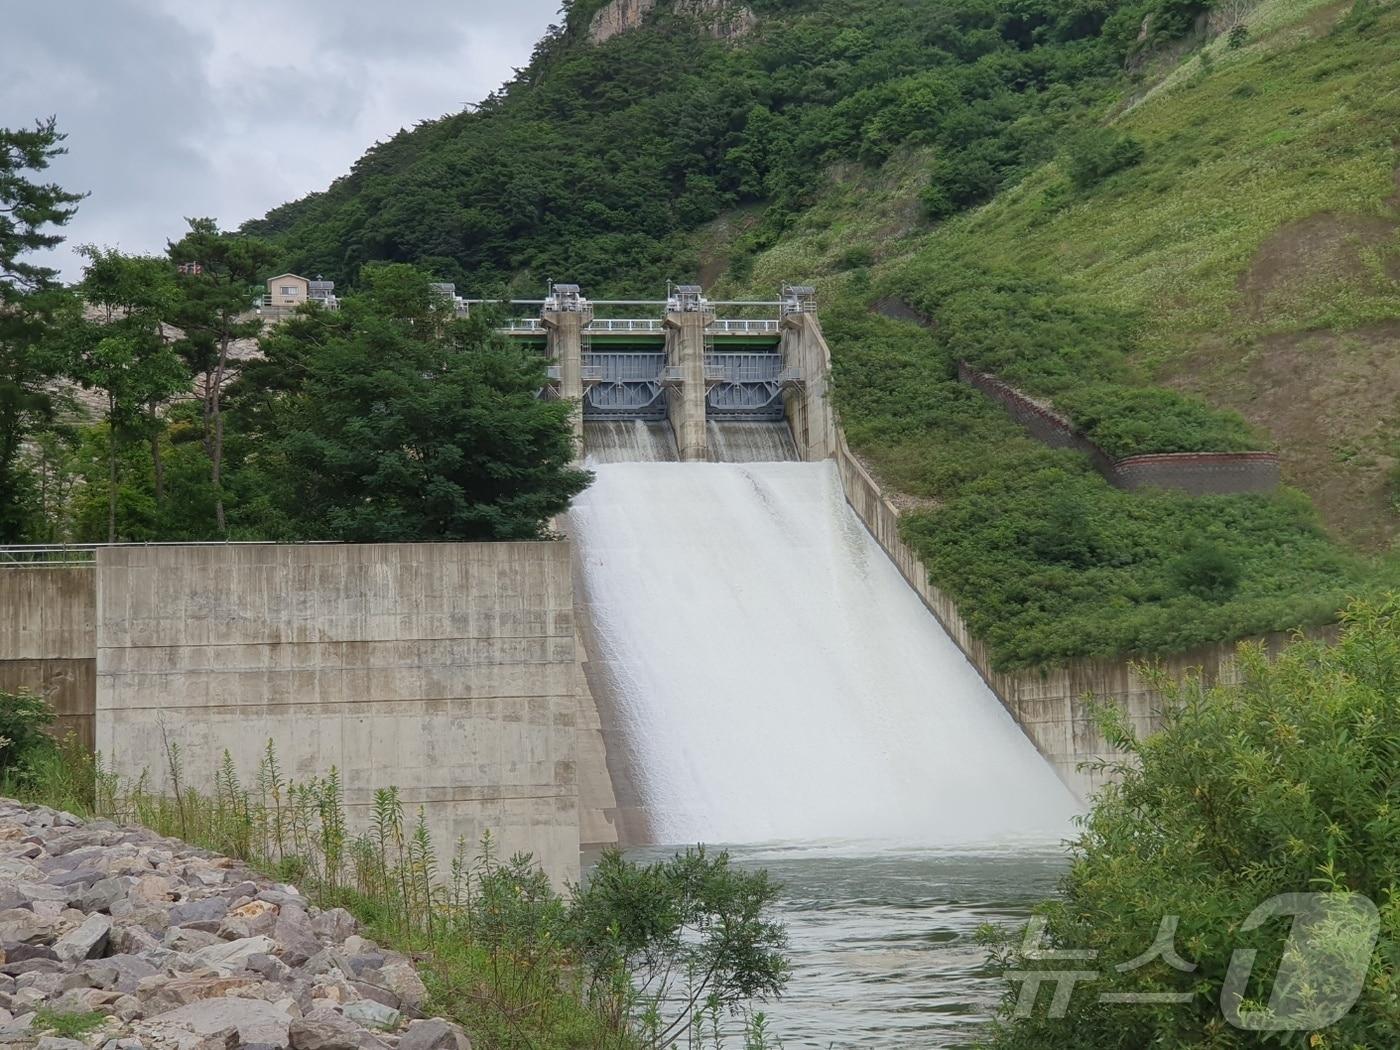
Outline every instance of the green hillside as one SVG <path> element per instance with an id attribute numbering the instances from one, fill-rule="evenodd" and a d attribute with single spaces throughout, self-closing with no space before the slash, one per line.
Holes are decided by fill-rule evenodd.
<path id="1" fill-rule="evenodd" d="M 782 280 L 816 280 L 836 362 L 838 399 L 852 443 L 886 484 L 915 498 L 906 533 L 1004 667 L 1031 665 L 1073 656 L 1156 651 L 1332 619 L 1347 595 L 1392 583 L 1400 437 L 1400 196 L 1395 128 L 1400 126 L 1400 7 L 1392 3 L 973 0 L 966 2 L 754 0 L 755 29 L 740 39 L 713 40 L 709 24 L 663 2 L 645 24 L 599 44 L 588 40 L 587 21 L 601 3 L 571 4 L 524 71 L 477 110 L 430 122 L 376 147 L 328 191 L 277 210 L 248 228 L 275 239 L 288 266 L 353 282 L 365 261 L 413 260 L 474 293 L 538 292 L 546 278 L 579 280 L 589 294 L 654 293 L 664 279 L 699 275 L 719 292 L 771 293 Z M 1076 455 L 1037 447 L 984 397 L 955 382 L 956 361 L 969 360 L 1053 402 L 1113 453 L 1278 448 L 1290 486 L 1277 496 L 1198 498 L 1113 491 Z M 898 301 L 924 315 L 928 326 L 874 316 L 872 306 Z"/>

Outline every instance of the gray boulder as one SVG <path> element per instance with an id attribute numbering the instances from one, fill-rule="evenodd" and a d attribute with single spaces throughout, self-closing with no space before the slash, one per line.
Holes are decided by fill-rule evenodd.
<path id="1" fill-rule="evenodd" d="M 378 982 L 393 991 L 398 997 L 405 1010 L 414 1011 L 420 1010 L 427 997 L 427 991 L 413 966 L 405 958 L 386 965 L 380 969 Z"/>
<path id="2" fill-rule="evenodd" d="M 110 911 L 114 904 L 127 898 L 130 887 L 135 881 L 129 877 L 107 877 L 92 883 L 85 891 L 79 900 L 80 906 L 85 912 Z"/>
<path id="3" fill-rule="evenodd" d="M 277 943 L 267 936 L 255 936 L 237 940 L 219 943 L 199 949 L 192 954 L 191 959 L 196 965 L 209 968 L 221 973 L 230 974 L 244 968 L 250 957 L 260 954 L 271 954 L 277 949 Z"/>
<path id="4" fill-rule="evenodd" d="M 288 965 L 297 966 L 305 962 L 321 950 L 321 945 L 315 934 L 311 921 L 304 910 L 297 904 L 289 903 L 281 906 L 272 934 L 273 938 L 281 945 L 281 957 Z"/>
<path id="5" fill-rule="evenodd" d="M 242 1043 L 266 1043 L 280 1047 L 288 1047 L 288 1030 L 291 1020 L 289 1015 L 273 1003 L 260 999 L 231 996 L 200 1000 L 150 1018 L 148 1023 L 181 1028 L 201 1036 L 210 1036 L 236 1026 Z"/>
<path id="6" fill-rule="evenodd" d="M 134 993 L 142 979 L 157 974 L 159 970 L 152 963 L 135 955 L 121 954 L 90 961 L 83 967 L 83 971 L 100 987 L 116 990 L 123 993 Z"/>
<path id="7" fill-rule="evenodd" d="M 370 1033 L 345 1020 L 319 1017 L 315 1019 L 305 1018 L 294 1020 L 290 1026 L 290 1038 L 292 1050 L 378 1050 L 388 1045 Z"/>
<path id="8" fill-rule="evenodd" d="M 412 1020 L 399 1042 L 398 1050 L 472 1050 L 471 1043 L 460 1027 L 442 1019 Z"/>
<path id="9" fill-rule="evenodd" d="M 54 949 L 60 960 L 71 963 L 100 956 L 108 943 L 108 939 L 112 926 L 111 917 L 99 913 L 90 914 L 80 926 L 61 937 L 54 945 Z"/>
<path id="10" fill-rule="evenodd" d="M 202 921 L 221 921 L 228 911 L 228 902 L 220 897 L 214 896 L 179 903 L 173 906 L 168 913 L 168 920 L 171 925 L 184 925 L 191 922 Z"/>
<path id="11" fill-rule="evenodd" d="M 6 964 L 18 963 L 31 959 L 40 959 L 57 960 L 58 956 L 52 947 L 42 944 L 21 943 L 5 944 L 0 949 L 3 953 Z"/>
<path id="12" fill-rule="evenodd" d="M 349 937 L 358 933 L 359 924 L 347 910 L 338 907 L 325 910 L 312 921 L 312 927 L 315 934 L 324 941 L 335 943 L 342 943 Z"/>
<path id="13" fill-rule="evenodd" d="M 0 943 L 52 943 L 55 935 L 53 920 L 44 918 L 27 909 L 11 909 L 0 913 Z"/>

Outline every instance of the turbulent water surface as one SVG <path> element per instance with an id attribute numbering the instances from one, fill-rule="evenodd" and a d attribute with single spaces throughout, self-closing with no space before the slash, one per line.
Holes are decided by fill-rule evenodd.
<path id="1" fill-rule="evenodd" d="M 1015 925 L 1024 922 L 1032 905 L 1051 893 L 1065 865 L 1062 853 L 1048 844 L 932 850 L 890 849 L 824 844 L 730 847 L 740 865 L 765 868 L 784 885 L 777 916 L 788 926 L 793 970 L 788 990 L 781 1000 L 762 1006 L 774 1037 L 786 1048 L 896 1048 L 902 1050 L 969 1045 L 994 1008 L 1004 984 L 987 966 L 985 950 L 974 942 L 977 929 L 984 923 Z M 638 860 L 669 856 L 669 849 L 633 850 Z"/>

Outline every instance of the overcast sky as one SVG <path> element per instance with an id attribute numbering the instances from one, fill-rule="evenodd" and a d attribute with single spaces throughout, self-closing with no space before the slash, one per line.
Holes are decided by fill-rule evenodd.
<path id="1" fill-rule="evenodd" d="M 214 216 L 226 229 L 327 185 L 371 145 L 401 129 L 481 100 L 527 62 L 534 43 L 557 14 L 558 0 L 344 0 L 335 4 L 259 0 L 4 0 L 0 10 L 4 71 L 0 79 L 0 126 L 22 126 L 41 116 L 56 115 L 70 151 L 49 170 L 65 188 L 91 192 L 67 230 L 67 244 L 50 260 L 70 279 L 79 275 L 70 248 L 85 242 L 136 252 L 159 252 L 190 216 Z"/>

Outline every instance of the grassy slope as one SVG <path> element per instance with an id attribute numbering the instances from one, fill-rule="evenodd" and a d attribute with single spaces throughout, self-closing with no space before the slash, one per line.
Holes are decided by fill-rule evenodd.
<path id="1" fill-rule="evenodd" d="M 1201 500 L 1116 493 L 1069 455 L 1038 449 L 980 400 L 945 382 L 955 349 L 909 325 L 871 319 L 865 309 L 882 290 L 913 287 L 951 260 L 1065 286 L 1073 294 L 1142 319 L 1129 370 L 1140 377 L 1197 391 L 1218 405 L 1241 410 L 1282 451 L 1289 480 L 1313 495 L 1329 526 L 1362 546 L 1379 547 L 1397 530 L 1384 475 L 1394 462 L 1400 359 L 1400 250 L 1396 224 L 1394 127 L 1400 126 L 1400 8 L 1385 8 L 1364 32 L 1338 20 L 1348 5 L 1267 0 L 1251 13 L 1252 43 L 1233 52 L 1214 40 L 1206 68 L 1194 53 L 1138 97 L 1119 98 L 1107 118 L 1145 143 L 1145 161 L 1085 191 L 1075 190 L 1054 162 L 978 211 L 930 229 L 918 223 L 916 197 L 927 152 L 902 153 L 881 170 L 837 171 L 819 200 L 755 266 L 749 288 L 767 288 L 818 263 L 838 370 L 838 392 L 853 441 L 890 486 L 936 505 L 907 519 L 907 535 L 1005 667 L 1074 656 L 1179 649 L 1201 641 L 1328 619 L 1348 593 L 1394 583 L 1396 566 L 1348 554 L 1325 536 L 1302 495 Z M 1220 553 L 1239 570 L 1234 589 L 1211 590 L 1209 564 Z M 852 245 L 874 248 L 873 268 L 842 271 L 842 257 Z M 1317 351 L 1293 371 L 1272 360 L 1280 346 Z"/>
<path id="2" fill-rule="evenodd" d="M 1200 394 L 1220 407 L 1238 410 L 1282 452 L 1287 478 L 1313 496 L 1329 526 L 1347 539 L 1372 550 L 1386 546 L 1400 528 L 1390 476 L 1400 455 L 1400 206 L 1395 129 L 1400 126 L 1400 7 L 1378 9 L 1375 23 L 1360 33 L 1343 19 L 1350 4 L 1268 0 L 1250 13 L 1251 43 L 1234 51 L 1219 36 L 1206 47 L 1208 67 L 1193 53 L 1139 96 L 1119 100 L 1111 119 L 1146 145 L 1145 161 L 1084 192 L 1073 190 L 1057 164 L 1047 165 L 993 203 L 930 232 L 912 219 L 921 154 L 832 186 L 792 233 L 757 262 L 754 284 L 765 286 L 802 269 L 803 260 L 819 260 L 832 272 L 843 246 L 868 243 L 878 253 L 873 282 L 914 280 L 932 251 L 1020 274 L 1060 280 L 1103 304 L 1138 313 L 1144 322 L 1134 368 L 1143 377 Z M 829 299 L 869 296 L 859 278 L 830 272 L 822 283 Z"/>

